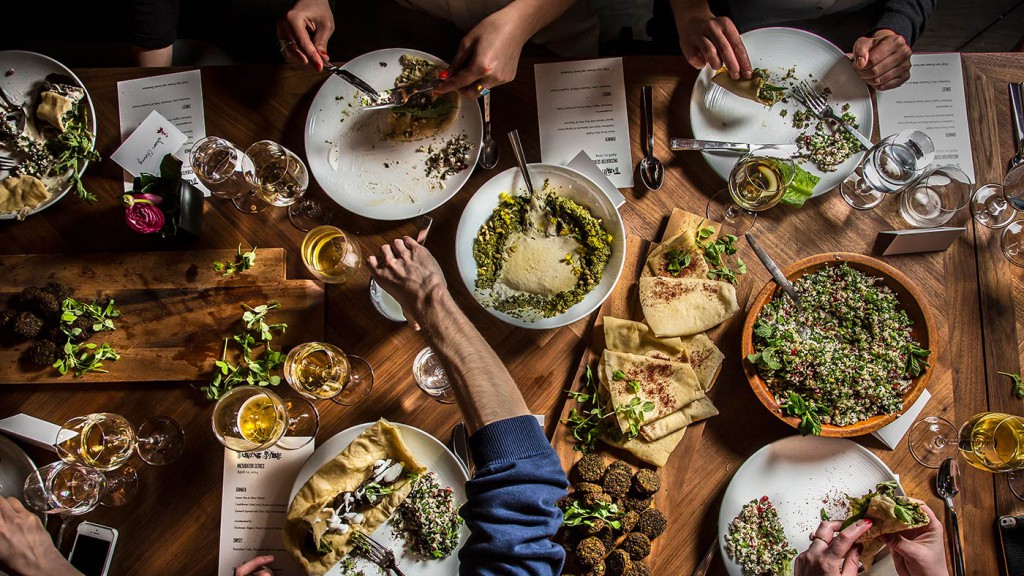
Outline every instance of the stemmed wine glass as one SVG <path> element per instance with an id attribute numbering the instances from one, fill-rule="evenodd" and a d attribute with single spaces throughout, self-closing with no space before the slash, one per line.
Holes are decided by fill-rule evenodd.
<path id="1" fill-rule="evenodd" d="M 882 202 L 887 195 L 901 192 L 917 180 L 934 159 L 935 149 L 932 140 L 925 133 L 915 130 L 907 130 L 885 137 L 869 150 L 855 170 L 840 184 L 840 194 L 851 207 L 860 210 L 872 209 Z"/>
<path id="2" fill-rule="evenodd" d="M 325 215 L 323 209 L 316 200 L 305 198 L 309 183 L 309 174 L 306 166 L 298 156 L 278 143 L 268 140 L 262 140 L 251 145 L 245 153 L 252 163 L 252 171 L 245 174 L 261 199 L 272 206 L 287 206 L 289 219 L 293 226 L 306 233 L 321 223 Z"/>
<path id="3" fill-rule="evenodd" d="M 283 449 L 297 449 L 311 441 L 319 428 L 319 415 L 315 407 L 305 398 L 293 398 L 283 399 L 275 393 L 263 387 L 241 386 L 230 390 L 218 400 L 213 410 L 212 427 L 217 438 L 226 448 L 239 452 L 251 452 L 277 446 Z"/>
<path id="4" fill-rule="evenodd" d="M 215 196 L 225 199 L 230 199 L 239 211 L 251 214 L 263 211 L 268 205 L 260 199 L 246 175 L 253 173 L 252 161 L 244 152 L 228 140 L 210 135 L 196 143 L 191 149 L 190 164 L 197 177 L 211 192 Z"/>
<path id="5" fill-rule="evenodd" d="M 284 376 L 289 385 L 301 395 L 312 400 L 329 399 L 336 403 L 348 406 L 355 405 L 366 397 L 372 389 L 374 381 L 374 373 L 369 363 L 363 358 L 345 353 L 338 347 L 325 342 L 308 342 L 297 346 L 290 351 L 286 357 L 283 370 Z"/>
<path id="6" fill-rule="evenodd" d="M 23 489 L 23 496 L 25 503 L 29 508 L 49 515 L 56 514 L 61 516 L 62 523 L 55 542 L 57 549 L 61 548 L 64 532 L 73 517 L 82 515 L 95 509 L 99 504 L 106 490 L 106 480 L 104 474 L 98 470 L 81 465 L 59 461 L 39 468 L 26 478 Z"/>
<path id="7" fill-rule="evenodd" d="M 171 418 L 159 416 L 145 420 L 137 429 L 123 416 L 110 413 L 95 413 L 69 419 L 61 428 L 55 445 L 59 458 L 69 464 L 80 464 L 106 473 L 107 488 L 101 503 L 110 506 L 118 506 L 127 502 L 135 494 L 138 484 L 137 471 L 126 462 L 136 451 L 142 460 L 153 466 L 163 466 L 175 460 L 182 452 L 184 445 L 184 433 L 179 424 Z"/>
<path id="8" fill-rule="evenodd" d="M 975 192 L 971 200 L 971 211 L 976 222 L 989 228 L 997 229 L 1004 228 L 1013 221 L 1018 214 L 1018 210 L 1024 210 L 1024 164 L 1009 171 L 1001 184 L 993 183 L 980 186 Z"/>
<path id="9" fill-rule="evenodd" d="M 913 184 L 907 187 L 899 196 L 899 213 L 907 223 L 914 227 L 924 228 L 941 226 L 946 223 L 968 204 L 972 195 L 973 182 L 967 174 L 955 166 L 938 166 L 930 169 Z"/>
<path id="10" fill-rule="evenodd" d="M 795 165 L 790 154 L 774 146 L 766 146 L 755 149 L 741 157 L 730 173 L 728 180 L 728 189 L 719 191 L 710 199 L 706 208 L 706 215 L 709 220 L 727 225 L 734 229 L 736 234 L 741 234 L 750 229 L 756 219 L 757 213 L 772 208 L 781 200 L 796 174 Z"/>

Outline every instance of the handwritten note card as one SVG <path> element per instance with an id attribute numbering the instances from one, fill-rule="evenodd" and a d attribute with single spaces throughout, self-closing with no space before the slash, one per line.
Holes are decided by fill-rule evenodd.
<path id="1" fill-rule="evenodd" d="M 225 449 L 220 533 L 219 576 L 231 576 L 233 568 L 259 555 L 271 554 L 276 557 L 271 566 L 276 576 L 301 576 L 302 571 L 284 548 L 281 536 L 293 483 L 300 469 L 313 451 L 313 441 L 296 450 L 286 450 L 276 447 L 256 452 L 240 453 Z"/>
<path id="2" fill-rule="evenodd" d="M 177 152 L 187 140 L 187 136 L 154 109 L 145 120 L 122 144 L 110 157 L 133 176 L 137 177 L 144 173 L 151 174 L 160 174 L 160 164 L 165 155 Z"/>
<path id="3" fill-rule="evenodd" d="M 622 63 L 622 58 L 611 58 L 535 65 L 536 84 L 542 161 L 546 163 L 565 165 L 575 158 L 581 150 L 586 152 L 617 188 L 633 187 L 633 172 Z"/>
<path id="4" fill-rule="evenodd" d="M 185 72 L 118 82 L 118 90 L 121 136 L 123 141 L 155 110 L 186 134 L 187 140 L 174 154 L 183 161 L 182 173 L 183 178 L 199 188 L 208 196 L 209 192 L 198 180 L 191 170 L 188 160 L 192 145 L 206 136 L 206 130 L 200 70 Z M 130 188 L 130 180 L 126 185 L 126 190 Z"/>
<path id="5" fill-rule="evenodd" d="M 910 80 L 898 88 L 876 93 L 880 133 L 884 137 L 908 129 L 922 130 L 933 140 L 936 152 L 934 163 L 938 165 L 955 165 L 976 182 L 968 123 L 965 92 L 960 53 L 946 53 L 942 54 L 914 54 L 911 58 L 912 67 Z"/>

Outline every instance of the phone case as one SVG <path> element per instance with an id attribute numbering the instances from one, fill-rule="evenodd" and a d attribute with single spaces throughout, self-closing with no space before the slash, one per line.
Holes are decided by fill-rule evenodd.
<path id="1" fill-rule="evenodd" d="M 1024 576 L 1024 516 L 1003 516 L 998 520 L 1001 547 L 1003 552 L 1004 571 L 1007 576 Z"/>

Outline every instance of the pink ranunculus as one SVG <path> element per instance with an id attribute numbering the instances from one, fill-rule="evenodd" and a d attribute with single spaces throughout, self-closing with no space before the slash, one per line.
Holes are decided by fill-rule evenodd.
<path id="1" fill-rule="evenodd" d="M 159 232 L 163 228 L 165 221 L 164 213 L 155 205 L 162 201 L 161 197 L 150 194 L 125 194 L 122 199 L 126 207 L 125 219 L 129 227 L 137 233 L 146 234 Z"/>

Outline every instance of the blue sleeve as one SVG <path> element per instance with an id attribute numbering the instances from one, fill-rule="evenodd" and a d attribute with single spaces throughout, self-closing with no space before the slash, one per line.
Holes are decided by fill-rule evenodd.
<path id="1" fill-rule="evenodd" d="M 534 417 L 522 416 L 491 423 L 478 431 L 468 440 L 477 469 L 475 477 L 466 484 L 468 502 L 459 510 L 471 533 L 459 554 L 461 575 L 559 575 L 565 557 L 563 548 L 550 540 L 562 523 L 562 514 L 556 505 L 556 500 L 566 494 L 567 480 L 560 461 Z"/>

